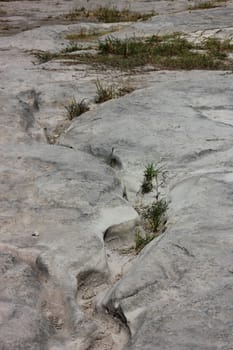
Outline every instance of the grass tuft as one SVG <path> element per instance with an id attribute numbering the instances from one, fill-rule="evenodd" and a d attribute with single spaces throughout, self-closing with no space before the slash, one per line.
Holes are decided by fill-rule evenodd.
<path id="1" fill-rule="evenodd" d="M 100 7 L 96 10 L 95 14 L 99 22 L 109 23 L 118 22 L 126 22 L 142 20 L 142 21 L 146 20 L 155 15 L 155 11 L 147 14 L 143 14 L 135 12 L 132 12 L 128 9 L 119 10 L 115 7 L 110 8 L 108 7 Z"/>
<path id="2" fill-rule="evenodd" d="M 76 116 L 77 117 L 86 112 L 89 110 L 89 106 L 86 104 L 85 99 L 81 100 L 80 102 L 76 102 L 75 98 L 73 98 L 70 104 L 64 107 L 67 111 L 67 115 L 69 120 L 73 120 Z"/>
<path id="3" fill-rule="evenodd" d="M 208 51 L 210 55 L 219 59 L 224 59 L 227 57 L 227 53 L 233 51 L 233 46 L 230 41 L 231 40 L 227 40 L 221 41 L 216 38 L 210 38 L 206 39 L 202 47 Z"/>
<path id="4" fill-rule="evenodd" d="M 150 242 L 162 232 L 164 232 L 166 228 L 167 217 L 167 213 L 168 205 L 165 199 L 158 199 L 149 206 L 142 209 L 141 214 L 143 221 L 144 227 L 146 231 L 145 235 L 141 235 L 140 232 L 136 232 L 135 237 L 135 250 L 137 254 Z"/>
<path id="5" fill-rule="evenodd" d="M 105 86 L 101 83 L 99 79 L 97 79 L 95 83 L 97 91 L 97 95 L 95 101 L 97 103 L 102 103 L 112 99 L 120 97 L 125 95 L 133 91 L 134 89 L 133 87 L 128 84 L 125 83 L 120 86 L 112 85 Z"/>
<path id="6" fill-rule="evenodd" d="M 99 42 L 99 61 L 105 62 L 105 64 L 121 69 L 131 69 L 149 64 L 158 69 L 184 69 L 188 70 L 195 69 L 232 69 L 232 60 L 231 62 L 226 59 L 227 58 L 226 51 L 233 51 L 233 47 L 228 43 L 228 45 L 222 43 L 217 39 L 211 43 L 212 42 L 207 42 L 201 45 L 192 44 L 179 33 L 175 33 L 171 35 L 159 36 L 153 36 L 146 39 L 130 38 L 123 40 L 109 36 L 103 41 Z M 98 60 L 98 55 L 96 59 Z"/>
<path id="7" fill-rule="evenodd" d="M 117 94 L 116 89 L 113 85 L 105 86 L 101 83 L 99 79 L 97 79 L 97 80 L 95 83 L 97 91 L 97 96 L 95 102 L 97 103 L 101 103 L 112 99 L 117 97 Z"/>
<path id="8" fill-rule="evenodd" d="M 119 10 L 115 7 L 103 7 L 101 6 L 93 10 L 89 10 L 84 7 L 80 8 L 73 9 L 70 13 L 65 16 L 66 18 L 71 20 L 75 20 L 83 18 L 87 18 L 91 20 L 107 23 L 124 22 L 136 21 L 141 20 L 143 21 L 148 19 L 151 17 L 156 15 L 157 14 L 153 11 L 150 13 L 144 14 L 142 13 L 132 12 L 128 9 Z"/>

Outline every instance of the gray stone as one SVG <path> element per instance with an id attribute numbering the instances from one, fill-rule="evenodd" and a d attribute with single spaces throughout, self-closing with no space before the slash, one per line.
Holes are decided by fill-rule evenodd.
<path id="1" fill-rule="evenodd" d="M 63 142 L 77 145 L 76 139 L 80 141 L 79 149 L 83 149 L 88 145 L 98 147 L 116 146 L 124 164 L 124 172 L 121 176 L 123 181 L 138 178 L 138 185 L 145 164 L 154 161 L 165 167 L 168 172 L 168 182 L 170 203 L 168 229 L 160 239 L 151 242 L 135 261 L 128 272 L 103 298 L 101 305 L 115 315 L 124 314 L 125 320 L 132 334 L 132 340 L 125 349 L 172 349 L 202 348 L 211 349 L 231 349 L 232 337 L 230 330 L 232 326 L 231 311 L 229 297 L 233 282 L 231 268 L 232 246 L 231 232 L 232 222 L 231 208 L 233 203 L 231 198 L 232 176 L 232 126 L 228 116 L 232 109 L 231 94 L 232 81 L 231 74 L 200 72 L 176 73 L 156 74 L 156 81 L 151 88 L 135 92 L 128 96 L 103 106 L 100 119 L 95 121 L 90 129 L 90 118 L 95 119 L 95 111 L 91 112 L 88 120 L 83 117 L 67 132 Z"/>
<path id="2" fill-rule="evenodd" d="M 232 74 L 228 72 L 167 72 L 135 73 L 132 79 L 137 89 L 133 93 L 97 106 L 93 103 L 96 92 L 95 81 L 100 78 L 111 83 L 127 77 L 127 73 L 108 70 L 100 72 L 97 67 L 72 64 L 68 67 L 61 59 L 40 64 L 29 50 L 46 50 L 57 52 L 67 45 L 66 34 L 83 30 L 120 30 L 115 36 L 146 35 L 184 31 L 192 41 L 211 36 L 232 38 L 232 0 L 220 7 L 203 11 L 184 11 L 190 3 L 186 1 L 158 1 L 155 9 L 161 14 L 147 21 L 132 24 L 64 23 L 60 16 L 78 5 L 74 1 L 47 2 L 9 2 L 3 2 L 5 24 L 13 24 L 7 35 L 1 37 L 0 74 L 1 83 L 0 96 L 1 127 L 0 132 L 1 221 L 0 234 L 0 350 L 26 349 L 71 350 L 203 349 L 232 350 L 232 289 L 233 279 L 232 256 L 232 204 L 233 163 L 232 158 Z M 145 166 L 152 162 L 166 171 L 166 182 L 159 190 L 169 203 L 167 230 L 152 241 L 137 256 L 133 251 L 135 232 L 143 232 L 139 213 L 134 209 L 155 201 L 155 192 L 143 197 L 140 192 Z M 72 121 L 68 121 L 65 108 L 73 98 L 77 100 L 87 99 L 91 106 L 91 110 Z M 134 10 L 148 11 L 154 8 L 154 1 L 134 1 Z M 117 2 L 118 7 L 124 7 L 126 2 Z M 45 19 L 50 11 L 55 18 Z"/>
<path id="3" fill-rule="evenodd" d="M 133 36 L 133 35 L 140 36 L 146 36 L 166 34 L 176 32 L 181 32 L 188 33 L 191 37 L 196 35 L 201 37 L 210 36 L 218 36 L 224 38 L 228 38 L 232 39 L 233 35 L 233 30 L 231 18 L 232 17 L 233 9 L 232 2 L 228 1 L 224 7 L 211 8 L 206 10 L 196 10 L 192 11 L 188 10 L 179 12 L 174 14 L 163 14 L 158 16 L 154 16 L 151 20 L 144 22 L 133 23 L 129 28 L 121 30 L 116 36 L 121 38 Z M 186 6 L 189 7 L 190 3 Z"/>

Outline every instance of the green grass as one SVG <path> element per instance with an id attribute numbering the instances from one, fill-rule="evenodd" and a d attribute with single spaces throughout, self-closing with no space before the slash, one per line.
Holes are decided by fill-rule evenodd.
<path id="1" fill-rule="evenodd" d="M 167 202 L 163 199 L 159 199 L 154 202 L 148 207 L 144 209 L 142 215 L 146 223 L 147 229 L 151 232 L 156 233 L 161 230 L 164 225 L 166 222 L 166 212 L 168 208 L 168 206 Z"/>
<path id="2" fill-rule="evenodd" d="M 227 53 L 229 52 L 233 52 L 233 46 L 230 41 L 231 40 L 227 40 L 221 41 L 215 38 L 209 38 L 204 41 L 203 45 L 202 45 L 204 49 L 206 49 L 209 53 L 211 55 L 214 57 L 221 59 L 225 59 L 227 57 Z"/>
<path id="3" fill-rule="evenodd" d="M 89 109 L 88 105 L 87 104 L 84 99 L 79 102 L 76 101 L 75 98 L 73 98 L 70 104 L 64 107 L 67 111 L 67 116 L 69 120 L 73 120 L 75 118 L 88 111 Z"/>
<path id="4" fill-rule="evenodd" d="M 148 65 L 154 69 L 179 70 L 190 70 L 194 69 L 209 70 L 233 70 L 233 60 L 228 58 L 228 53 L 233 52 L 233 46 L 229 40 L 222 41 L 215 38 L 207 39 L 200 44 L 195 44 L 191 43 L 179 33 L 161 36 L 152 36 L 144 39 L 132 37 L 133 38 L 120 39 L 109 36 L 104 40 L 98 42 L 98 53 L 95 55 L 79 55 L 79 53 L 72 54 L 72 64 L 77 64 L 82 63 L 89 64 L 93 64 L 103 69 L 103 66 L 114 68 L 121 70 L 131 70 Z M 44 62 L 54 58 L 62 58 L 71 59 L 67 53 L 80 49 L 77 43 L 72 43 L 59 53 L 39 52 L 35 53 L 40 62 Z"/>
<path id="5" fill-rule="evenodd" d="M 192 48 L 192 44 L 190 44 L 187 40 L 183 38 L 178 34 L 173 34 L 171 35 L 159 36 L 155 36 L 155 35 L 144 40 L 142 39 L 138 39 L 133 37 L 128 39 L 123 40 L 116 38 L 110 36 L 105 39 L 105 41 L 99 42 L 99 47 L 100 53 L 105 54 L 112 54 L 122 56 L 126 58 L 130 57 L 134 55 L 143 57 L 149 59 L 148 55 L 157 56 L 178 55 L 184 53 Z"/>
<path id="6" fill-rule="evenodd" d="M 152 191 L 154 187 L 153 183 L 154 179 L 158 176 L 158 170 L 156 170 L 153 164 L 153 163 L 147 165 L 144 172 L 144 176 L 142 186 L 141 185 L 142 194 L 144 194 L 148 193 Z"/>
<path id="7" fill-rule="evenodd" d="M 136 232 L 134 239 L 135 243 L 135 250 L 137 254 L 149 243 L 156 237 L 160 234 L 165 231 L 166 227 L 167 217 L 167 213 L 168 205 L 165 199 L 158 199 L 150 205 L 140 210 L 140 214 L 143 220 L 143 225 L 146 233 L 143 235 L 140 234 L 140 232 Z"/>
<path id="8" fill-rule="evenodd" d="M 90 20 L 102 22 L 106 23 L 125 22 L 135 21 L 142 20 L 146 20 L 155 15 L 157 14 L 153 11 L 150 13 L 145 14 L 143 13 L 133 12 L 128 9 L 119 10 L 115 7 L 103 7 L 101 6 L 93 10 L 89 10 L 84 7 L 83 7 L 79 9 L 78 8 L 74 9 L 68 14 L 64 17 L 70 20 L 75 20 L 84 18 L 88 18 Z"/>
<path id="9" fill-rule="evenodd" d="M 164 185 L 165 177 L 165 172 L 160 168 L 156 169 L 153 163 L 149 163 L 146 167 L 144 171 L 144 177 L 143 182 L 141 188 L 143 194 L 150 192 L 155 188 L 156 193 L 155 200 L 149 205 L 145 207 L 140 206 L 135 208 L 140 216 L 142 220 L 143 231 L 145 232 L 142 236 L 138 230 L 135 235 L 135 249 L 136 253 L 140 252 L 144 247 L 156 237 L 160 234 L 166 230 L 167 216 L 168 203 L 164 198 L 160 198 L 160 186 Z"/>
<path id="10" fill-rule="evenodd" d="M 214 43 L 206 42 L 201 45 L 195 45 L 189 42 L 179 33 L 174 33 L 176 34 L 161 36 L 153 36 L 146 39 L 131 38 L 123 40 L 109 36 L 103 41 L 99 42 L 99 63 L 101 61 L 107 65 L 121 69 L 131 69 L 149 64 L 158 69 L 184 69 L 188 70 L 195 69 L 232 69 L 232 61 L 228 62 L 226 59 L 226 51 L 228 52 L 232 51 L 232 46 L 226 45 L 215 39 Z"/>

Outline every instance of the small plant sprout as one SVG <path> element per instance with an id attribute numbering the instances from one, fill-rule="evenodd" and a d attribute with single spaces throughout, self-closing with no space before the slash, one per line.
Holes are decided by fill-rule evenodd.
<path id="1" fill-rule="evenodd" d="M 157 199 L 158 201 L 160 192 L 159 191 L 160 186 L 164 183 L 165 177 L 165 173 L 160 166 L 160 168 L 155 168 L 154 164 L 152 163 L 150 164 L 148 164 L 145 169 L 144 174 L 143 182 L 141 188 L 142 194 L 145 194 L 153 191 L 154 189 L 156 193 L 156 201 Z"/>
<path id="2" fill-rule="evenodd" d="M 144 194 L 151 192 L 153 189 L 153 182 L 155 175 L 156 170 L 155 169 L 153 164 L 152 163 L 146 166 L 144 173 L 144 177 L 143 182 L 141 187 L 143 195 Z"/>
<path id="3" fill-rule="evenodd" d="M 136 232 L 135 237 L 135 250 L 137 254 L 150 242 L 161 233 L 165 231 L 166 227 L 167 217 L 166 213 L 168 208 L 168 205 L 165 199 L 161 199 L 154 202 L 149 206 L 142 209 L 141 213 L 143 221 L 143 225 L 146 232 L 145 235 L 141 235 L 139 231 Z"/>
<path id="4" fill-rule="evenodd" d="M 153 163 L 146 165 L 146 167 L 144 173 L 144 177 L 141 189 L 142 189 L 142 193 L 144 194 L 148 193 L 152 191 L 154 187 L 153 181 L 155 180 L 156 184 L 156 189 L 158 189 L 158 177 L 160 170 L 155 168 Z"/>
<path id="5" fill-rule="evenodd" d="M 73 98 L 70 104 L 66 106 L 65 107 L 67 111 L 67 115 L 69 120 L 71 120 L 75 118 L 88 111 L 89 109 L 89 107 L 85 101 L 85 99 L 81 100 L 80 102 L 76 102 L 75 98 Z"/>
<path id="6" fill-rule="evenodd" d="M 167 220 L 166 216 L 166 212 L 168 208 L 168 205 L 165 199 L 159 199 L 152 203 L 149 207 L 145 208 L 142 214 L 143 218 L 145 219 L 147 228 L 148 230 L 154 232 L 152 233 L 157 233 L 162 230 Z"/>
<path id="7" fill-rule="evenodd" d="M 168 203 L 164 198 L 160 198 L 160 186 L 162 186 L 165 180 L 165 172 L 160 168 L 155 168 L 153 163 L 147 165 L 144 171 L 144 177 L 142 185 L 141 190 L 143 194 L 151 192 L 154 188 L 156 192 L 155 201 L 153 201 L 151 205 L 146 206 L 137 208 L 137 210 L 142 219 L 142 226 L 146 233 L 141 236 L 140 232 L 136 232 L 135 237 L 135 248 L 136 254 L 147 244 L 151 241 L 157 236 L 161 233 L 165 231 L 166 227 L 167 217 L 166 213 L 168 208 Z"/>

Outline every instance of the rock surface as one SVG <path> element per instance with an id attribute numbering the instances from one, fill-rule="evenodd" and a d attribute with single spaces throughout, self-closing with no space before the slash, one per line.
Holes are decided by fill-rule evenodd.
<path id="1" fill-rule="evenodd" d="M 163 71 L 139 72 L 129 78 L 135 87 L 135 92 L 99 105 L 95 104 L 96 79 L 112 82 L 128 81 L 128 73 L 111 70 L 99 71 L 97 66 L 66 64 L 59 59 L 40 64 L 30 50 L 58 51 L 65 47 L 67 34 L 81 31 L 84 27 L 90 30 L 108 31 L 117 30 L 115 36 L 146 35 L 184 30 L 194 41 L 207 36 L 233 39 L 232 22 L 233 4 L 231 0 L 214 9 L 186 11 L 190 3 L 183 1 L 135 2 L 130 5 L 139 11 L 155 10 L 161 14 L 147 21 L 130 24 L 67 23 L 63 15 L 77 6 L 76 2 L 5 1 L 0 3 L 2 15 L 0 46 L 0 99 L 1 127 L 0 132 L 1 170 L 0 283 L 0 350 L 24 349 L 73 350 L 153 350 L 188 349 L 231 350 L 233 342 L 232 296 L 233 278 L 232 258 L 233 246 L 232 230 L 233 222 L 232 208 L 233 202 L 232 190 L 233 176 L 232 147 L 233 108 L 232 95 L 233 87 L 232 72 L 214 71 Z M 132 251 L 135 234 L 141 227 L 141 220 L 136 208 L 155 199 L 155 194 L 141 196 L 140 191 L 145 166 L 152 162 L 166 170 L 166 181 L 160 191 L 169 201 L 167 230 L 152 241 L 137 255 Z M 68 118 L 65 107 L 74 97 L 78 100 L 87 99 L 92 109 L 71 122 Z M 121 166 L 115 166 L 110 154 L 114 146 L 114 156 Z M 2 30 L 6 26 L 12 25 L 11 29 Z M 95 4 L 83 4 L 91 7 Z"/>

